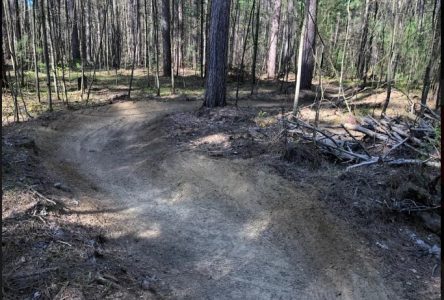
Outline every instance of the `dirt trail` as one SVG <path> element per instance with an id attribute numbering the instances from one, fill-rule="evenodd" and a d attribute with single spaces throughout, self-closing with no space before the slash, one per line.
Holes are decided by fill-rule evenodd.
<path id="1" fill-rule="evenodd" d="M 50 167 L 54 168 L 80 201 L 92 200 L 99 209 L 94 214 L 102 219 L 109 233 L 108 239 L 122 250 L 124 254 L 168 286 L 167 298 L 185 299 L 397 299 L 392 287 L 387 286 L 360 242 L 346 226 L 328 212 L 315 190 L 305 190 L 273 173 L 255 159 L 214 159 L 191 152 L 178 150 L 174 142 L 167 139 L 162 120 L 167 114 L 196 108 L 200 102 L 124 102 L 92 109 L 83 110 L 68 114 L 44 127 L 39 128 L 37 142 Z"/>

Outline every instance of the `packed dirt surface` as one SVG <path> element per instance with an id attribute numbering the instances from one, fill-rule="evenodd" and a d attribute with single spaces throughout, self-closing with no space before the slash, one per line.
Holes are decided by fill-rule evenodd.
<path id="1" fill-rule="evenodd" d="M 386 281 L 376 261 L 354 231 L 342 220 L 331 214 L 315 189 L 303 188 L 278 175 L 258 159 L 211 157 L 176 146 L 176 141 L 171 139 L 165 121 L 169 114 L 197 109 L 201 102 L 165 101 L 124 102 L 68 113 L 36 129 L 36 143 L 47 168 L 55 172 L 63 184 L 69 186 L 75 198 L 82 204 L 77 212 L 82 221 L 102 227 L 108 244 L 117 249 L 140 270 L 150 275 L 141 285 L 148 285 L 149 297 L 185 299 L 399 299 L 400 284 Z M 211 143 L 216 136 L 207 138 L 206 143 Z"/>

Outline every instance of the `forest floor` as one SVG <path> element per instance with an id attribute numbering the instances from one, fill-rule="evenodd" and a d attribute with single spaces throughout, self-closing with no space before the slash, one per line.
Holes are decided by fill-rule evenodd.
<path id="1" fill-rule="evenodd" d="M 408 191 L 434 198 L 440 197 L 440 190 L 434 192 L 428 187 L 438 171 L 429 168 L 413 166 L 393 167 L 378 165 L 346 171 L 345 166 L 333 162 L 308 144 L 296 145 L 290 156 L 279 133 L 283 129 L 279 121 L 282 108 L 287 112 L 292 106 L 292 93 L 285 94 L 272 89 L 272 83 L 264 83 L 257 96 L 249 97 L 249 86 L 243 86 L 238 108 L 232 105 L 212 110 L 200 108 L 201 86 L 196 79 L 189 85 L 196 93 L 180 91 L 178 96 L 153 97 L 142 91 L 137 92 L 132 100 L 106 100 L 122 91 L 108 91 L 102 105 L 57 111 L 26 122 L 3 127 L 2 146 L 3 204 L 2 209 L 3 295 L 12 299 L 203 299 L 406 299 L 440 299 L 440 253 L 433 250 L 440 248 L 440 224 L 428 224 L 420 215 L 390 211 L 383 204 L 386 199 L 403 198 Z M 377 105 L 355 107 L 355 117 L 378 109 L 384 95 L 376 92 L 360 99 Z M 322 110 L 321 122 L 339 123 L 351 117 L 336 107 Z M 314 91 L 303 91 L 301 118 L 312 120 Z M 396 91 L 389 112 L 393 114 L 404 111 L 405 101 Z M 229 95 L 233 100 L 233 83 Z"/>

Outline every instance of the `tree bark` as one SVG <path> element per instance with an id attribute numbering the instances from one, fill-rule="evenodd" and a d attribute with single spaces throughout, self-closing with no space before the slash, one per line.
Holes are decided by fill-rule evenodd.
<path id="1" fill-rule="evenodd" d="M 2 46 L 0 48 L 1 70 L 1 87 L 8 87 L 8 84 L 6 75 L 5 62 L 4 58 L 3 45 Z M 3 20 L 4 18 L 4 16 L 3 5 L 0 5 L 0 19 Z M 4 43 L 3 35 L 1 38 L 2 38 L 1 42 L 2 44 Z M 3 27 L 2 28 L 3 30 Z"/>
<path id="2" fill-rule="evenodd" d="M 316 43 L 316 28 L 317 4 L 317 0 L 307 0 L 306 5 L 308 6 L 307 25 L 305 34 L 304 39 L 305 39 L 303 48 L 302 59 L 301 82 L 301 89 L 310 89 L 313 76 L 314 66 L 314 59 Z"/>
<path id="3" fill-rule="evenodd" d="M 245 38 L 243 47 L 242 52 L 240 65 L 238 69 L 237 75 L 236 96 L 236 106 L 237 106 L 239 90 L 239 86 L 241 79 L 243 82 L 243 76 L 244 62 L 246 47 L 247 45 L 250 28 L 252 22 L 252 18 L 254 13 L 256 0 L 253 0 L 252 7 L 251 9 L 247 27 L 245 34 Z"/>
<path id="4" fill-rule="evenodd" d="M 384 102 L 382 110 L 381 115 L 385 115 L 388 105 L 390 100 L 392 87 L 392 83 L 394 76 L 394 71 L 397 59 L 397 50 L 395 44 L 397 33 L 399 14 L 397 11 L 399 8 L 398 1 L 394 0 L 392 6 L 392 14 L 394 15 L 393 28 L 391 43 L 390 50 L 390 59 L 388 63 L 387 70 L 387 87 L 386 98 Z"/>
<path id="5" fill-rule="evenodd" d="M 261 0 L 259 0 L 256 12 L 256 17 L 255 21 L 256 21 L 254 37 L 253 62 L 252 60 L 252 80 L 251 91 L 251 95 L 253 95 L 254 91 L 254 87 L 256 83 L 256 66 L 257 60 L 258 44 L 259 36 L 260 16 L 260 10 Z"/>
<path id="6" fill-rule="evenodd" d="M 160 97 L 160 90 L 159 69 L 159 46 L 158 29 L 157 18 L 158 20 L 157 0 L 152 0 L 152 15 L 154 31 L 154 41 L 155 47 L 156 67 L 156 95 Z"/>
<path id="7" fill-rule="evenodd" d="M 238 22 L 239 16 L 239 12 L 240 0 L 233 0 L 237 2 L 236 3 L 234 11 L 234 19 L 231 25 L 231 31 L 229 49 L 230 49 L 229 62 L 229 69 L 232 69 L 235 58 L 235 45 L 236 31 L 236 27 Z"/>
<path id="8" fill-rule="evenodd" d="M 306 42 L 304 37 L 307 29 L 308 13 L 308 6 L 306 6 L 302 26 L 299 45 L 298 54 L 297 70 L 296 81 L 295 94 L 293 108 L 293 115 L 295 116 L 297 115 L 297 111 L 299 99 L 301 83 L 302 68 L 303 60 L 303 51 L 305 42 Z"/>
<path id="9" fill-rule="evenodd" d="M 435 51 L 436 46 L 438 43 L 439 35 L 437 35 L 437 32 L 439 28 L 440 23 L 440 19 L 439 17 L 435 20 L 433 20 L 433 25 L 432 44 L 429 53 L 428 58 L 428 62 L 425 71 L 424 76 L 422 93 L 421 98 L 421 104 L 425 106 L 427 103 L 427 98 L 429 93 L 431 82 L 430 78 L 431 76 L 431 72 L 433 65 L 435 61 Z M 436 5 L 436 0 L 435 1 L 435 7 Z"/>
<path id="10" fill-rule="evenodd" d="M 32 27 L 33 33 L 32 31 L 33 43 L 33 53 L 34 63 L 35 79 L 36 89 L 38 101 L 39 103 L 41 102 L 40 93 L 40 87 L 38 74 L 39 70 L 38 65 L 37 54 L 36 47 L 37 49 L 36 32 L 36 15 L 35 11 L 37 6 L 37 2 L 35 0 L 32 5 Z M 2 58 L 3 60 L 3 56 L 2 54 Z"/>
<path id="11" fill-rule="evenodd" d="M 269 41 L 269 47 L 267 63 L 267 77 L 270 79 L 276 79 L 276 66 L 277 48 L 277 44 L 279 27 L 281 7 L 281 0 L 273 0 L 273 13 L 272 17 L 270 34 Z"/>
<path id="12" fill-rule="evenodd" d="M 80 48 L 80 44 L 78 32 L 78 27 L 77 10 L 76 5 L 74 0 L 73 8 L 74 6 L 73 15 L 73 21 L 71 39 L 71 51 L 73 62 L 78 61 L 81 59 Z"/>
<path id="13" fill-rule="evenodd" d="M 57 65 L 58 60 L 57 57 L 57 46 L 55 40 L 53 36 L 54 36 L 51 24 L 51 18 L 52 20 L 50 4 L 49 0 L 47 0 L 46 4 L 47 12 L 47 23 L 49 31 L 49 39 L 51 51 L 51 61 L 52 69 L 54 77 L 54 83 L 57 100 L 60 100 L 59 90 L 58 86 L 59 86 L 58 82 Z"/>
<path id="14" fill-rule="evenodd" d="M 210 40 L 209 45 L 209 52 L 208 71 L 205 89 L 205 95 L 204 106 L 209 107 L 223 106 L 226 105 L 226 86 L 228 42 L 229 24 L 230 1 L 224 0 L 212 0 L 211 13 L 211 20 L 209 36 Z"/>
<path id="15" fill-rule="evenodd" d="M 200 54 L 199 58 L 200 62 L 200 74 L 201 78 L 204 78 L 204 38 L 205 34 L 204 29 L 204 0 L 200 0 Z"/>
<path id="16" fill-rule="evenodd" d="M 163 75 L 168 77 L 171 76 L 171 45 L 170 22 L 170 9 L 169 0 L 161 0 L 162 8 L 161 29 L 162 35 L 163 57 Z"/>
<path id="17" fill-rule="evenodd" d="M 49 111 L 53 111 L 52 100 L 51 92 L 50 71 L 48 47 L 48 44 L 45 19 L 45 9 L 44 0 L 41 0 L 40 3 L 41 10 L 42 28 L 43 34 L 44 54 L 46 68 L 47 86 L 48 97 Z"/>
<path id="18" fill-rule="evenodd" d="M 365 7 L 363 19 L 363 24 L 361 30 L 361 37 L 359 50 L 358 54 L 357 69 L 357 77 L 361 80 L 366 81 L 365 67 L 367 54 L 367 42 L 368 34 L 369 14 L 370 0 L 365 0 Z"/>

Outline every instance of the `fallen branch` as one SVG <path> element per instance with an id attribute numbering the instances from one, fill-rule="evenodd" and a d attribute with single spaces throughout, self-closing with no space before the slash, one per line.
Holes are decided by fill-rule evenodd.
<path id="1" fill-rule="evenodd" d="M 341 124 L 342 128 L 351 136 L 354 141 L 356 141 L 367 155 L 370 159 L 372 157 L 367 150 L 363 144 L 357 140 L 343 124 Z"/>

